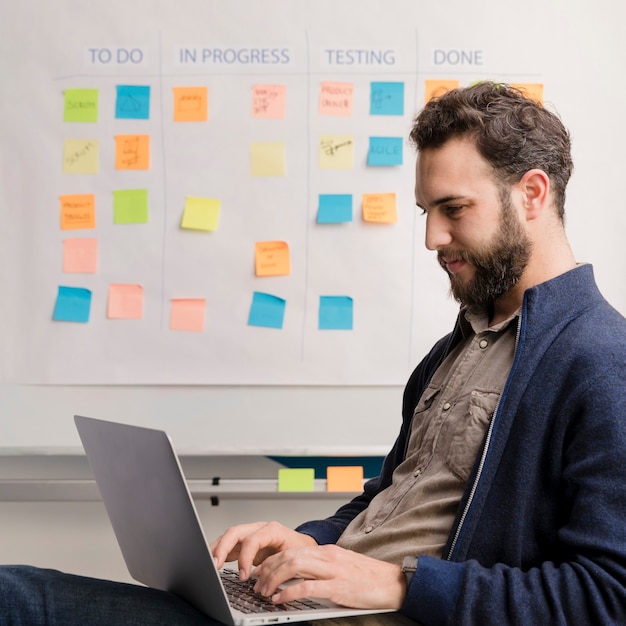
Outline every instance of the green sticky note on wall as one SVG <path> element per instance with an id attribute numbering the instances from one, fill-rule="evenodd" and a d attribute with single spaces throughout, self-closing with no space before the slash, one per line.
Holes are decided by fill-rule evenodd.
<path id="1" fill-rule="evenodd" d="M 312 468 L 282 468 L 278 470 L 278 492 L 309 492 L 314 491 L 314 486 L 315 470 Z"/>
<path id="2" fill-rule="evenodd" d="M 114 211 L 114 224 L 148 223 L 148 193 L 147 189 L 135 189 L 133 190 L 118 190 L 113 192 L 114 199 L 113 203 Z"/>
<path id="3" fill-rule="evenodd" d="M 64 122 L 81 122 L 92 123 L 97 122 L 98 116 L 98 89 L 69 89 L 64 92 Z"/>

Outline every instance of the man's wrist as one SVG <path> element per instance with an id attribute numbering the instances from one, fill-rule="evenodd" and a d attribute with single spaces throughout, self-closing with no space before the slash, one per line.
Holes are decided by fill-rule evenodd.
<path id="1" fill-rule="evenodd" d="M 407 590 L 408 591 L 410 585 L 418 565 L 418 556 L 406 556 L 403 560 L 402 567 L 402 571 L 405 577 Z"/>

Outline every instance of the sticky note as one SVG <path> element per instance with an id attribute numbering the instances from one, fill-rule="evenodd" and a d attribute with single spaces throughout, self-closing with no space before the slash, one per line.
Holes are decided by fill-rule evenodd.
<path id="1" fill-rule="evenodd" d="M 286 85 L 261 84 L 252 86 L 252 118 L 278 119 L 284 119 L 286 115 Z"/>
<path id="2" fill-rule="evenodd" d="M 115 117 L 118 119 L 149 119 L 150 113 L 150 86 L 140 85 L 118 85 L 116 88 L 116 94 Z"/>
<path id="3" fill-rule="evenodd" d="M 332 492 L 361 492 L 363 489 L 364 471 L 362 466 L 327 466 L 327 491 Z"/>
<path id="4" fill-rule="evenodd" d="M 372 82 L 370 86 L 370 115 L 404 115 L 404 82 Z"/>
<path id="5" fill-rule="evenodd" d="M 60 196 L 60 218 L 62 230 L 89 229 L 95 228 L 95 194 L 74 194 Z"/>
<path id="6" fill-rule="evenodd" d="M 85 323 L 89 321 L 92 294 L 90 290 L 82 288 L 63 286 L 59 286 L 53 314 L 53 320 L 58 321 L 65 321 Z"/>
<path id="7" fill-rule="evenodd" d="M 207 121 L 208 117 L 208 91 L 207 87 L 173 87 L 174 101 L 174 122 L 196 122 Z"/>
<path id="8" fill-rule="evenodd" d="M 290 262 L 289 245 L 283 241 L 264 241 L 255 243 L 255 270 L 256 276 L 272 276 L 289 275 L 291 271 Z"/>
<path id="9" fill-rule="evenodd" d="M 400 137 L 370 137 L 367 164 L 370 166 L 390 166 L 401 165 L 403 161 L 402 146 L 404 140 Z"/>
<path id="10" fill-rule="evenodd" d="M 204 328 L 204 324 L 206 305 L 206 299 L 189 299 L 177 298 L 171 300 L 170 321 L 170 329 L 180 331 L 202 332 Z"/>
<path id="11" fill-rule="evenodd" d="M 285 146 L 283 142 L 255 142 L 250 145 L 250 152 L 251 174 L 254 177 L 279 177 L 285 175 Z"/>
<path id="12" fill-rule="evenodd" d="M 458 88 L 460 84 L 458 80 L 425 80 L 425 102 L 437 97 L 440 97 L 448 91 Z"/>
<path id="13" fill-rule="evenodd" d="M 110 319 L 141 319 L 143 315 L 143 286 L 135 284 L 110 284 L 108 291 L 108 300 L 107 317 Z"/>
<path id="14" fill-rule="evenodd" d="M 92 123 L 97 122 L 98 116 L 98 89 L 69 89 L 64 91 L 64 122 L 77 122 Z"/>
<path id="15" fill-rule="evenodd" d="M 352 115 L 353 107 L 354 84 L 346 82 L 322 82 L 320 86 L 319 105 L 319 113 L 323 115 L 348 116 Z"/>
<path id="16" fill-rule="evenodd" d="M 319 194 L 319 200 L 317 218 L 317 223 L 340 223 L 352 221 L 352 205 L 353 199 L 351 194 Z"/>
<path id="17" fill-rule="evenodd" d="M 537 83 L 510 83 L 511 87 L 517 88 L 527 97 L 543 105 L 544 98 L 543 93 L 544 88 L 543 84 Z"/>
<path id="18" fill-rule="evenodd" d="M 119 190 L 113 191 L 113 220 L 115 224 L 123 224 L 144 223 L 148 223 L 148 193 L 147 189 L 135 189 L 131 190 Z"/>
<path id="19" fill-rule="evenodd" d="M 286 300 L 270 294 L 258 292 L 254 292 L 248 320 L 248 325 L 280 329 L 282 329 L 286 305 Z"/>
<path id="20" fill-rule="evenodd" d="M 115 135 L 116 149 L 116 169 L 121 170 L 147 170 L 150 166 L 150 135 Z"/>
<path id="21" fill-rule="evenodd" d="M 319 307 L 319 330 L 353 330 L 353 298 L 346 296 L 320 296 Z"/>
<path id="22" fill-rule="evenodd" d="M 278 492 L 310 492 L 314 491 L 314 486 L 315 472 L 313 468 L 280 468 L 278 471 Z"/>
<path id="23" fill-rule="evenodd" d="M 324 135 L 320 137 L 319 150 L 319 165 L 320 169 L 337 169 L 344 170 L 353 168 L 354 158 L 354 140 L 352 136 L 346 135 Z"/>
<path id="24" fill-rule="evenodd" d="M 218 226 L 221 206 L 221 201 L 217 199 L 196 197 L 187 197 L 181 223 L 181 228 L 185 229 L 198 230 L 207 232 L 216 230 Z"/>
<path id="25" fill-rule="evenodd" d="M 63 272 L 68 273 L 97 273 L 98 246 L 98 240 L 94 238 L 73 238 L 63 240 Z"/>
<path id="26" fill-rule="evenodd" d="M 367 222 L 386 223 L 392 223 L 397 222 L 396 193 L 380 193 L 378 194 L 364 194 L 362 197 L 362 210 L 363 220 Z"/>
<path id="27" fill-rule="evenodd" d="M 97 140 L 89 139 L 67 139 L 64 141 L 63 158 L 63 172 L 70 174 L 97 174 L 99 167 L 99 144 Z"/>

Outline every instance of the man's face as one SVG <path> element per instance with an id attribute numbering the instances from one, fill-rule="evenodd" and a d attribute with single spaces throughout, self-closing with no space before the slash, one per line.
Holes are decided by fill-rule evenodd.
<path id="1" fill-rule="evenodd" d="M 465 139 L 451 139 L 440 148 L 423 151 L 418 158 L 416 170 L 416 203 L 424 209 L 427 217 L 426 247 L 437 252 L 439 262 L 450 278 L 452 294 L 461 304 L 488 307 L 509 291 L 519 280 L 529 260 L 531 245 L 509 191 L 496 182 L 490 165 L 478 152 L 472 141 Z"/>

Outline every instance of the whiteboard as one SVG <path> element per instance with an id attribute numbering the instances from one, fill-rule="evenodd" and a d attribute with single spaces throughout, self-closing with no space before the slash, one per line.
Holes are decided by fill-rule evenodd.
<path id="1" fill-rule="evenodd" d="M 618 310 L 626 312 L 626 290 L 617 256 L 626 225 L 619 192 L 626 124 L 617 107 L 626 94 L 620 77 L 626 48 L 618 26 L 625 11 L 606 1 L 576 3 L 530 1 L 521 8 L 499 2 L 327 2 L 181 0 L 177 3 L 119 2 L 85 5 L 67 0 L 50 3 L 29 0 L 0 7 L 0 70 L 9 95 L 1 101 L 0 204 L 4 225 L 0 254 L 5 301 L 1 311 L 3 444 L 6 448 L 67 450 L 78 442 L 69 421 L 73 412 L 167 426 L 188 451 L 382 450 L 393 440 L 398 424 L 402 384 L 428 347 L 451 327 L 457 308 L 447 295 L 447 279 L 423 245 L 423 222 L 412 200 L 413 154 L 406 141 L 412 117 L 424 101 L 428 81 L 454 80 L 463 85 L 486 79 L 542 86 L 545 105 L 559 113 L 572 132 L 576 170 L 568 191 L 567 227 L 577 258 L 594 264 L 601 289 Z M 262 277 L 255 272 L 255 246 L 278 241 L 289 247 L 289 273 Z M 60 227 L 64 197 L 93 196 L 96 227 L 73 230 Z M 64 272 L 66 240 L 97 240 L 97 270 L 90 273 Z M 54 321 L 61 286 L 90 293 L 88 321 Z M 187 205 L 194 198 L 219 202 L 219 221 L 211 231 L 183 228 Z M 66 121 L 67 93 L 77 88 L 97 91 L 98 112 L 93 121 Z M 148 166 L 142 169 L 118 169 L 120 140 L 149 137 Z M 204 302 L 201 330 L 172 329 L 173 301 Z M 177 121 L 186 103 L 175 95 L 180 88 L 207 89 L 206 120 Z M 125 224 L 115 194 L 133 189 L 147 193 L 147 217 Z M 319 223 L 320 196 L 351 196 L 349 221 Z M 134 117 L 121 113 L 120 89 L 129 88 L 149 87 L 149 115 Z M 366 221 L 363 209 L 365 197 L 395 194 L 395 221 Z M 282 117 L 259 118 L 255 97 L 277 86 L 286 90 Z M 351 95 L 349 115 L 330 114 L 322 105 L 323 90 L 340 83 Z M 141 307 L 117 317 L 111 305 L 119 284 L 141 288 Z M 401 161 L 372 165 L 373 140 L 399 140 Z M 402 85 L 402 108 L 381 112 L 376 109 L 379 85 Z M 251 322 L 257 292 L 279 304 L 268 327 Z M 351 147 L 348 167 L 323 163 L 327 138 Z M 323 297 L 350 303 L 335 328 L 322 320 Z M 86 157 L 86 169 L 72 169 L 79 158 Z M 255 156 L 258 146 L 279 151 Z"/>

